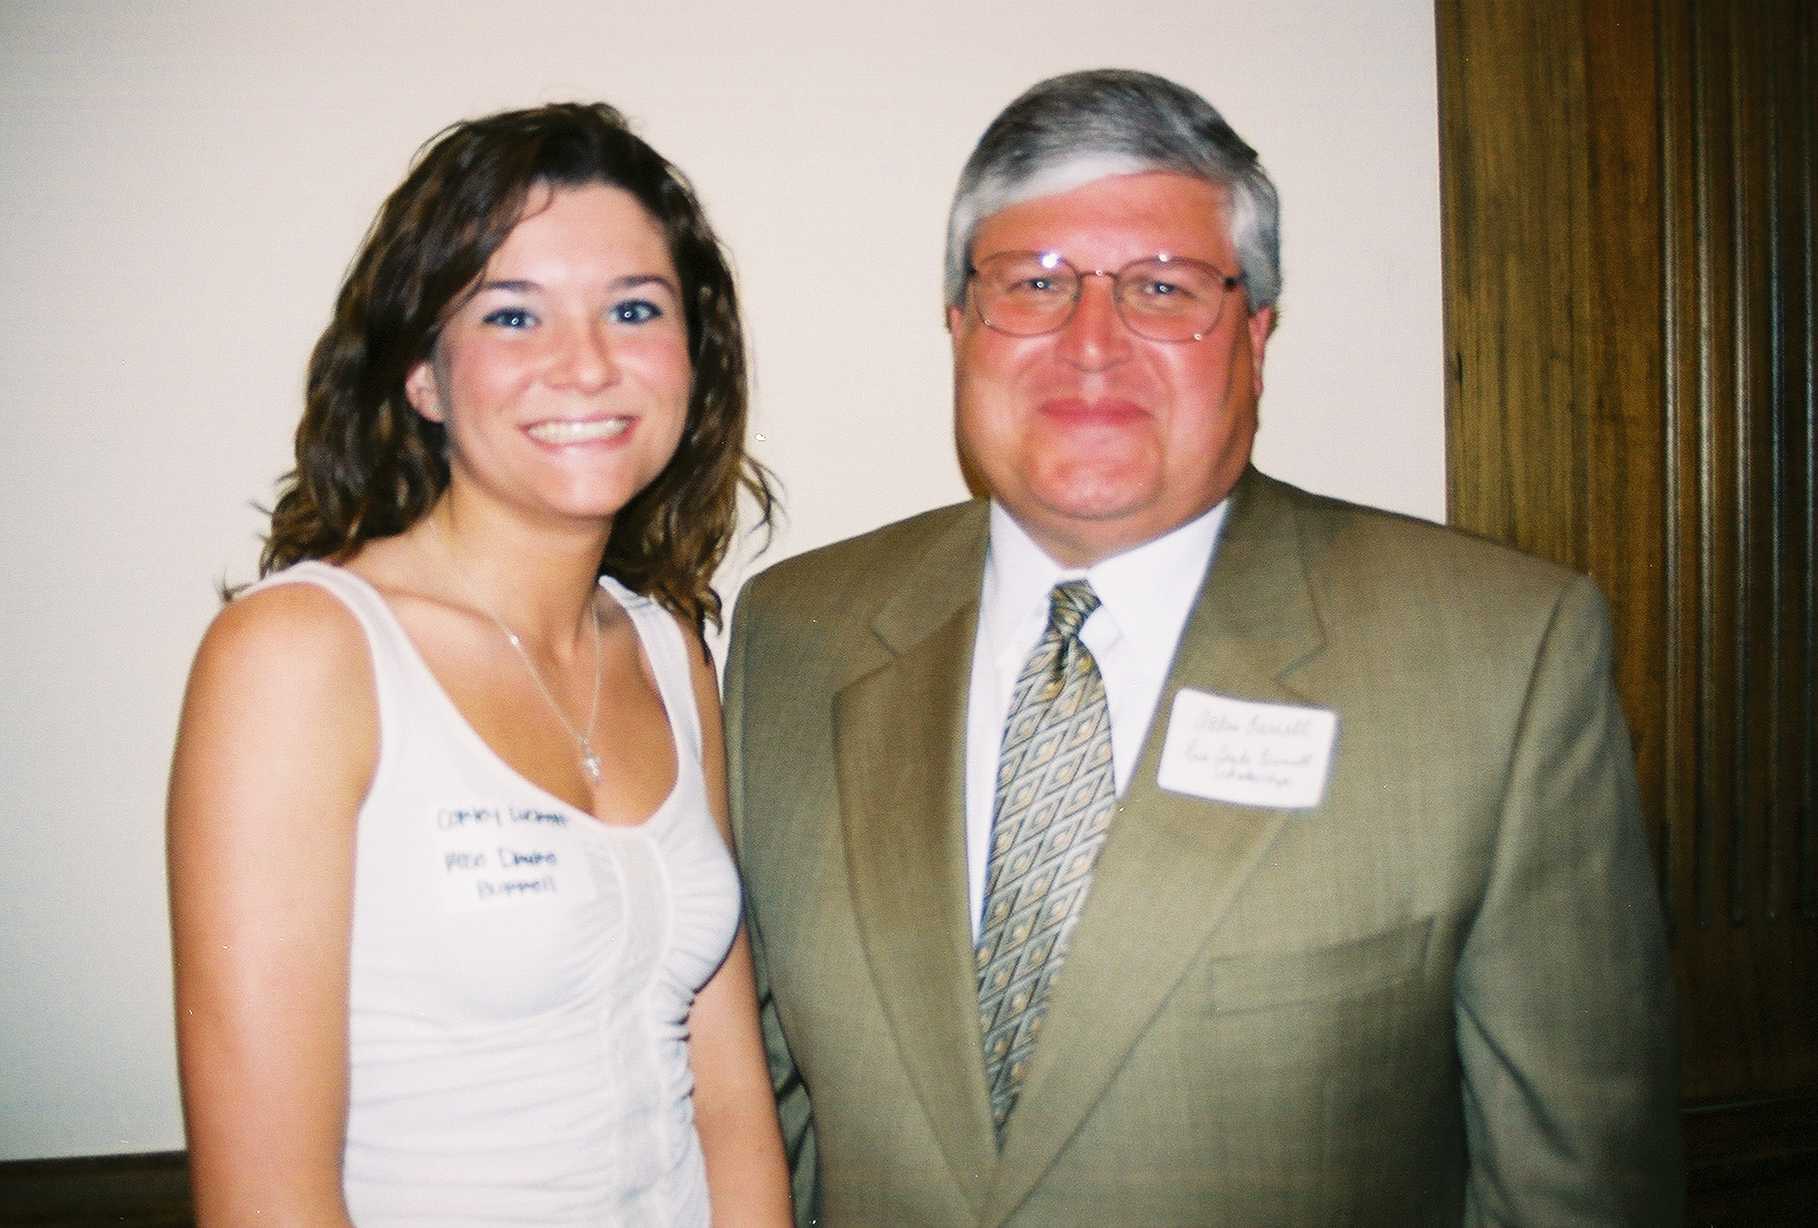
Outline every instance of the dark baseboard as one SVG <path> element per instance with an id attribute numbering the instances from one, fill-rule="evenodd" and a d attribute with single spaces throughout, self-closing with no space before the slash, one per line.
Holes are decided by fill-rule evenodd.
<path id="1" fill-rule="evenodd" d="M 1683 1115 L 1688 1169 L 1687 1225 L 1691 1228 L 1758 1228 L 1811 1223 L 1818 1207 L 1818 1092 L 1768 1099 L 1693 1106 Z"/>
<path id="2" fill-rule="evenodd" d="M 184 1151 L 0 1162 L 0 1221 L 15 1228 L 120 1228 L 121 1224 L 141 1228 L 192 1228 L 195 1222 Z"/>

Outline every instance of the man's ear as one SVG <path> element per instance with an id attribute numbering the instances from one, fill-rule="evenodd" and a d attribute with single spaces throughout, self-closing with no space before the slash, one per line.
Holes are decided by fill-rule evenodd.
<path id="1" fill-rule="evenodd" d="M 1252 376 L 1255 394 L 1260 395 L 1263 389 L 1263 371 L 1265 350 L 1275 322 L 1275 309 L 1271 306 L 1252 312 L 1247 321 L 1251 354 Z"/>
<path id="2" fill-rule="evenodd" d="M 408 373 L 404 382 L 404 390 L 413 409 L 427 421 L 443 423 L 446 416 L 442 406 L 438 383 L 434 372 L 432 359 L 425 359 L 414 366 Z"/>
<path id="3" fill-rule="evenodd" d="M 958 348 L 961 342 L 962 332 L 966 324 L 966 316 L 963 308 L 949 305 L 945 310 L 946 326 L 950 336 L 950 342 L 957 358 Z"/>

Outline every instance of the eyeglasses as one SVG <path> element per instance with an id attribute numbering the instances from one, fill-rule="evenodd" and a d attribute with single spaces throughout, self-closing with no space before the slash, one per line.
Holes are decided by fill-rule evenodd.
<path id="1" fill-rule="evenodd" d="M 1197 260 L 1162 255 L 1136 260 L 1119 269 L 1082 271 L 1055 252 L 1010 251 L 993 254 L 970 269 L 975 309 L 989 328 L 1013 336 L 1035 336 L 1057 331 L 1067 324 L 1079 304 L 1085 277 L 1112 277 L 1113 301 L 1120 319 L 1136 334 L 1152 340 L 1178 342 L 1199 341 L 1213 329 L 1220 318 L 1226 294 L 1244 281 L 1243 275 L 1227 275 L 1213 265 Z"/>

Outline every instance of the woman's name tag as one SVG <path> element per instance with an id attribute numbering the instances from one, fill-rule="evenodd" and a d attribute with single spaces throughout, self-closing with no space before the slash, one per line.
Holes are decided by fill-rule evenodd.
<path id="1" fill-rule="evenodd" d="M 578 904 L 593 898 L 595 887 L 574 816 L 533 807 L 478 806 L 441 808 L 434 814 L 436 871 L 446 909 L 468 911 L 542 901 Z"/>

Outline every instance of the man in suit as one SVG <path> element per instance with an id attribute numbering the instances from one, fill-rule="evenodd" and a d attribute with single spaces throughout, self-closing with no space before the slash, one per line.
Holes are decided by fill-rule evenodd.
<path id="1" fill-rule="evenodd" d="M 738 605 L 726 677 L 734 821 L 761 970 L 766 1032 L 796 1173 L 800 1217 L 836 1225 L 1669 1224 L 1679 1213 L 1674 1058 L 1665 951 L 1600 597 L 1584 578 L 1444 528 L 1319 497 L 1268 478 L 1248 465 L 1279 281 L 1275 192 L 1252 151 L 1197 94 L 1147 74 L 1100 71 L 1041 82 L 991 124 L 963 173 L 950 224 L 947 281 L 960 449 L 990 499 L 941 509 L 779 564 L 750 583 Z M 1388 306 L 1360 287 L 1359 316 Z"/>

